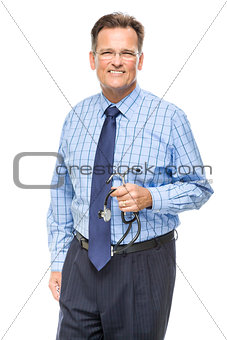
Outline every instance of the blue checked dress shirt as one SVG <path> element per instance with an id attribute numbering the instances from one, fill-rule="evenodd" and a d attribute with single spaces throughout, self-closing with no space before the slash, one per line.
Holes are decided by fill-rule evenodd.
<path id="1" fill-rule="evenodd" d="M 192 209 L 199 209 L 212 195 L 213 191 L 205 176 L 202 160 L 185 113 L 176 106 L 159 98 L 150 92 L 142 90 L 137 83 L 136 88 L 126 97 L 114 105 L 122 112 L 116 119 L 116 137 L 114 157 L 114 170 L 122 173 L 127 170 L 126 182 L 134 183 L 147 188 L 151 192 L 153 203 L 152 208 L 140 210 L 141 233 L 136 242 L 144 241 L 171 231 L 179 225 L 178 213 Z M 56 185 L 60 177 L 64 178 L 64 184 L 55 189 L 51 189 L 51 201 L 47 215 L 48 242 L 51 255 L 51 271 L 61 271 L 67 252 L 76 230 L 81 233 L 84 237 L 89 238 L 89 208 L 93 165 L 97 145 L 102 126 L 105 119 L 104 112 L 107 107 L 112 104 L 103 94 L 99 93 L 80 102 L 70 111 L 65 120 L 62 131 L 58 153 L 63 157 L 64 162 L 57 161 L 51 184 Z M 111 243 L 115 245 L 127 229 L 127 225 L 123 224 L 117 199 L 113 198 L 111 204 L 112 215 L 111 220 Z M 123 243 L 129 243 L 137 231 L 137 225 L 134 221 L 131 231 Z M 116 187 L 122 185 L 121 179 L 115 175 L 112 185 Z M 133 214 L 127 213 L 126 218 L 130 218 Z M 107 179 L 112 172 L 110 168 Z"/>

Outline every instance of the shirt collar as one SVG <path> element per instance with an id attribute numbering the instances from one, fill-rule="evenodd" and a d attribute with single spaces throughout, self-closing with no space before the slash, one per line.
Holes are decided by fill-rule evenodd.
<path id="1" fill-rule="evenodd" d="M 117 103 L 113 103 L 108 100 L 104 95 L 105 94 L 101 93 L 100 98 L 100 110 L 99 112 L 101 115 L 102 118 L 104 114 L 104 112 L 108 106 L 115 106 L 120 110 L 124 117 L 130 120 L 132 116 L 135 111 L 138 111 L 138 106 L 139 106 L 142 99 L 142 91 L 139 86 L 138 83 L 135 88 L 132 92 Z"/>

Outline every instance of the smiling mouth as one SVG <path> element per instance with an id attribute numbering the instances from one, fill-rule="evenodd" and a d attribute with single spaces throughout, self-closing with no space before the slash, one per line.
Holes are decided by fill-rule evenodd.
<path id="1" fill-rule="evenodd" d="M 114 74 L 121 74 L 125 73 L 125 71 L 121 71 L 112 70 L 108 71 L 109 73 Z"/>

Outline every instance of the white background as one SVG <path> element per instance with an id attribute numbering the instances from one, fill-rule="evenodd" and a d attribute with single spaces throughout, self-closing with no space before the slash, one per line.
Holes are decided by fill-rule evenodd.
<path id="1" fill-rule="evenodd" d="M 27 340 L 54 340 L 58 321 L 58 303 L 53 299 L 48 287 L 49 272 L 43 277 L 49 266 L 50 260 L 47 246 L 46 217 L 50 197 L 49 190 L 21 189 L 13 183 L 13 159 L 17 153 L 28 151 L 57 151 L 62 125 L 70 107 L 5 9 L 0 2 L 1 61 L 0 65 L 1 97 L 1 234 L 0 251 L 1 269 L 0 292 L 0 333 L 1 339 L 39 282 L 38 286 L 4 338 L 8 340 L 22 339 Z M 227 53 L 226 44 L 227 10 L 226 6 L 164 98 L 185 110 L 190 122 L 205 165 L 212 165 L 213 174 L 207 174 L 208 179 L 212 179 L 215 193 L 207 204 L 199 211 L 182 213 L 177 244 L 177 258 L 178 270 L 173 302 L 166 340 L 187 340 L 195 339 L 217 340 L 225 338 L 209 315 L 208 311 L 227 338 L 226 307 L 227 302 L 226 245 L 226 181 L 225 177 L 226 161 L 226 67 Z M 66 1 L 52 0 L 26 1 L 4 0 L 5 4 L 72 105 L 90 95 L 100 91 L 95 73 L 90 70 L 88 59 L 90 47 L 90 30 L 98 18 L 113 11 L 123 11 L 133 15 L 144 24 L 146 31 L 144 47 L 145 58 L 143 70 L 139 73 L 139 85 L 157 95 L 162 96 L 225 1 L 192 0 L 126 1 Z M 55 158 L 33 158 L 21 160 L 21 182 L 28 184 L 50 184 Z"/>

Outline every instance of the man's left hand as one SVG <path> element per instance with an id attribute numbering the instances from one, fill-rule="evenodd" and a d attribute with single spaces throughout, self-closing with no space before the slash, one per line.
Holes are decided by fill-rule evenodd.
<path id="1" fill-rule="evenodd" d="M 148 207 L 152 207 L 152 197 L 148 189 L 135 184 L 129 183 L 126 184 L 118 187 L 111 187 L 111 189 L 116 189 L 111 195 L 112 197 L 116 197 L 118 199 L 119 209 L 124 212 L 138 212 L 138 211 Z"/>

